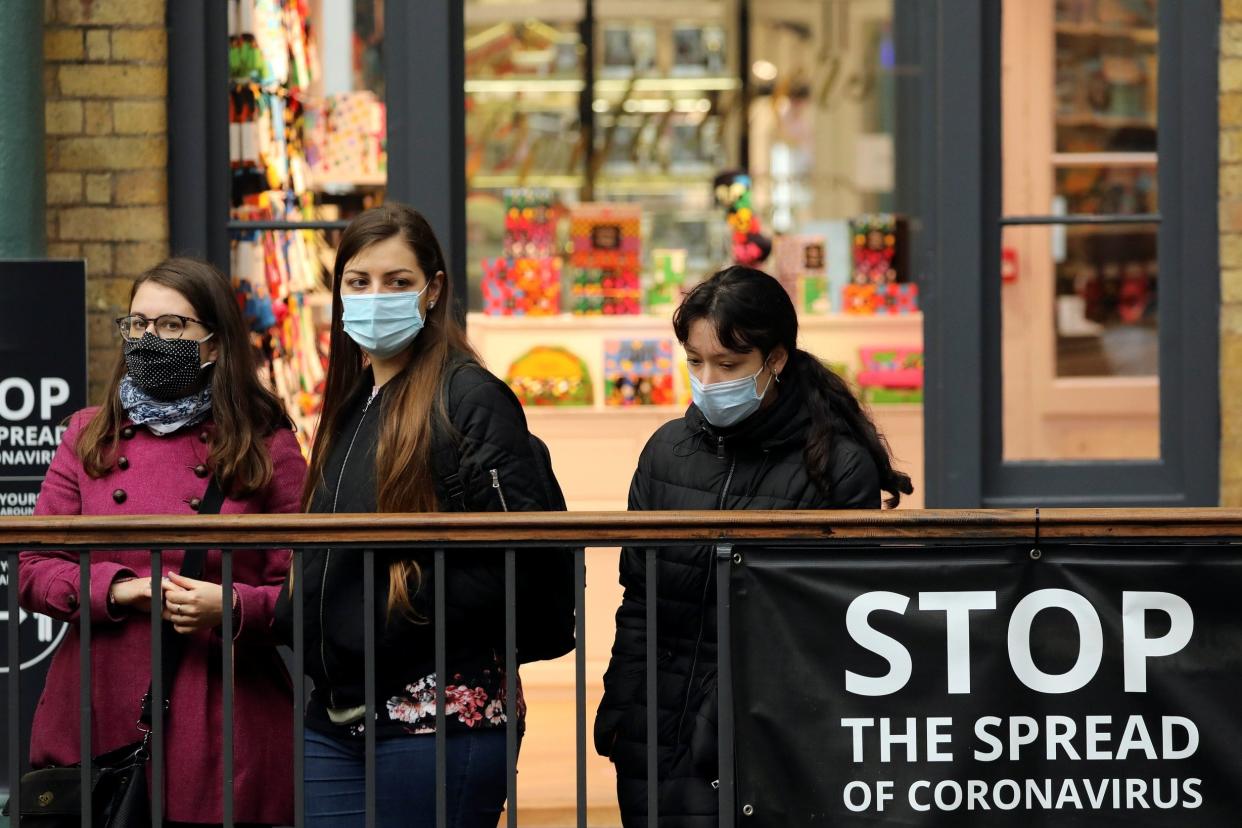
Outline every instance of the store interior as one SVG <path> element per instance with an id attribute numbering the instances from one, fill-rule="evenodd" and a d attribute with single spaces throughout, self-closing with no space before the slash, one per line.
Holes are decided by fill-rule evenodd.
<path id="1" fill-rule="evenodd" d="M 800 344 L 852 383 L 917 487 L 901 508 L 923 505 L 923 345 L 916 203 L 919 59 L 890 0 L 596 0 L 495 0 L 467 0 L 465 7 L 466 214 L 467 334 L 485 362 L 523 401 L 532 430 L 547 442 L 571 509 L 623 509 L 636 460 L 649 434 L 683 411 L 690 397 L 685 361 L 669 322 L 682 293 L 721 267 L 768 252 L 759 265 L 782 281 L 800 312 Z M 1002 239 L 1006 459 L 1067 459 L 1158 456 L 1155 227 L 1012 227 Z M 234 220 L 344 220 L 384 200 L 389 148 L 385 130 L 383 0 L 230 0 L 230 146 Z M 1002 38 L 1005 214 L 1156 213 L 1155 0 L 1006 0 Z M 325 366 L 335 230 L 264 231 L 231 229 L 232 274 L 272 385 L 292 409 L 306 447 L 315 427 Z M 522 801 L 551 816 L 572 805 L 572 673 L 560 663 L 528 667 L 523 677 L 537 698 L 523 755 Z M 588 630 L 589 675 L 599 677 L 606 663 L 617 593 L 613 557 L 593 557 Z M 609 766 L 600 759 L 589 767 L 592 813 L 609 825 L 612 797 Z"/>

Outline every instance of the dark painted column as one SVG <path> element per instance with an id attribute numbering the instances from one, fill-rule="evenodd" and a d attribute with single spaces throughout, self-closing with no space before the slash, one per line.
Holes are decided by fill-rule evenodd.
<path id="1" fill-rule="evenodd" d="M 41 258 L 46 251 L 45 220 L 46 192 L 44 99 L 43 90 L 43 0 L 3 0 L 0 4 L 0 107 L 4 126 L 0 127 L 0 191 L 4 196 L 0 201 L 0 258 Z"/>
<path id="2" fill-rule="evenodd" d="M 416 3 L 388 3 L 385 8 L 386 19 L 384 47 L 389 146 L 388 199 L 409 204 L 427 216 L 444 248 L 459 308 L 464 313 L 466 297 L 464 50 L 464 3 L 459 0 L 428 0 Z"/>

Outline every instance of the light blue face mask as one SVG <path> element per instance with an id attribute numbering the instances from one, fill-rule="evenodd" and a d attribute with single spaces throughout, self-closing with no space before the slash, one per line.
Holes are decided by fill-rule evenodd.
<path id="1" fill-rule="evenodd" d="M 705 385 L 691 372 L 690 377 L 693 401 L 710 425 L 722 428 L 730 427 L 742 421 L 757 411 L 772 381 L 770 377 L 762 392 L 758 390 L 757 379 L 766 366 L 762 366 L 755 375 L 732 380 Z"/>
<path id="2" fill-rule="evenodd" d="M 423 328 L 424 322 L 419 301 L 426 288 L 418 292 L 352 295 L 342 295 L 343 310 L 342 321 L 345 332 L 366 352 L 381 359 L 390 358 L 409 345 Z"/>

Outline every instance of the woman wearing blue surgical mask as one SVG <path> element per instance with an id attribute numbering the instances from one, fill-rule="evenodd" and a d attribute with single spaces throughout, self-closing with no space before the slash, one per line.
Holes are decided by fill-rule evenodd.
<path id="1" fill-rule="evenodd" d="M 798 318 L 791 300 L 777 280 L 758 270 L 735 265 L 691 290 L 674 316 L 674 330 L 687 354 L 693 402 L 684 416 L 658 429 L 642 452 L 629 494 L 630 510 L 805 509 L 880 509 L 883 490 L 890 508 L 913 489 L 909 477 L 893 469 L 887 444 L 845 383 L 810 354 L 797 348 Z M 659 824 L 684 828 L 716 826 L 718 802 L 715 569 L 711 546 L 683 546 L 657 550 Z M 621 554 L 620 579 L 625 592 L 617 617 L 617 632 L 595 726 L 595 749 L 615 763 L 622 816 L 626 828 L 647 825 L 646 752 L 646 592 L 644 550 L 630 548 Z"/>
<path id="2" fill-rule="evenodd" d="M 362 213 L 344 230 L 334 267 L 333 330 L 323 408 L 302 500 L 307 512 L 326 513 L 546 510 L 551 508 L 546 479 L 541 478 L 520 404 L 506 385 L 479 366 L 455 316 L 443 252 L 426 219 L 410 207 L 391 204 Z M 433 569 L 430 553 L 388 549 L 375 552 L 376 722 L 365 721 L 364 574 L 360 549 L 307 550 L 304 571 L 305 668 L 315 686 L 306 713 L 306 815 L 310 826 L 364 825 L 366 728 L 374 726 L 377 738 L 377 826 L 434 826 L 436 694 Z M 506 796 L 506 723 L 511 712 L 523 725 L 524 705 L 516 675 L 513 704 L 505 697 L 504 555 L 494 550 L 451 550 L 446 568 L 448 817 L 451 826 L 496 826 Z M 292 582 L 277 602 L 275 632 L 286 644 L 293 640 Z M 445 474 L 443 447 L 452 445 L 453 471 Z"/>

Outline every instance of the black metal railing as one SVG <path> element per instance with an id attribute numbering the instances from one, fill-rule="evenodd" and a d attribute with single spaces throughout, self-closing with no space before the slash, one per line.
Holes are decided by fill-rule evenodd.
<path id="1" fill-rule="evenodd" d="M 826 549 L 866 541 L 912 546 L 931 541 L 1071 537 L 1119 538 L 1236 536 L 1242 533 L 1242 511 L 1202 510 L 1007 511 L 543 513 L 411 515 L 9 518 L 0 521 L 0 551 L 7 563 L 8 654 L 7 755 L 9 760 L 11 825 L 20 825 L 19 770 L 27 765 L 22 743 L 18 572 L 21 550 L 76 551 L 79 565 L 80 717 L 83 790 L 90 790 L 92 745 L 91 621 L 89 609 L 92 553 L 107 550 L 146 550 L 151 557 L 152 595 L 160 595 L 163 550 L 220 549 L 223 591 L 231 595 L 234 551 L 246 549 L 293 549 L 292 635 L 295 825 L 304 825 L 304 615 L 304 550 L 328 546 L 362 556 L 364 583 L 366 825 L 376 825 L 376 672 L 375 553 L 387 549 L 430 550 L 433 559 L 434 605 L 436 825 L 447 824 L 446 659 L 445 578 L 438 576 L 456 549 L 494 548 L 504 551 L 507 825 L 518 825 L 517 746 L 517 556 L 545 553 L 550 547 L 575 549 L 575 749 L 576 825 L 587 826 L 586 597 L 586 550 L 625 547 L 645 549 L 648 825 L 659 824 L 659 764 L 657 730 L 657 566 L 660 547 L 700 545 L 714 553 L 718 645 L 719 727 L 718 740 L 720 825 L 731 828 L 735 822 L 733 675 L 731 647 L 730 577 L 735 545 L 820 547 Z M 224 611 L 221 632 L 223 778 L 219 781 L 224 825 L 234 824 L 233 689 L 233 618 Z M 165 727 L 161 716 L 154 715 L 151 736 L 151 803 L 153 823 L 159 825 L 164 813 Z M 150 613 L 152 696 L 162 699 L 161 601 L 153 601 Z M 92 826 L 89 808 L 82 812 L 81 826 Z"/>

